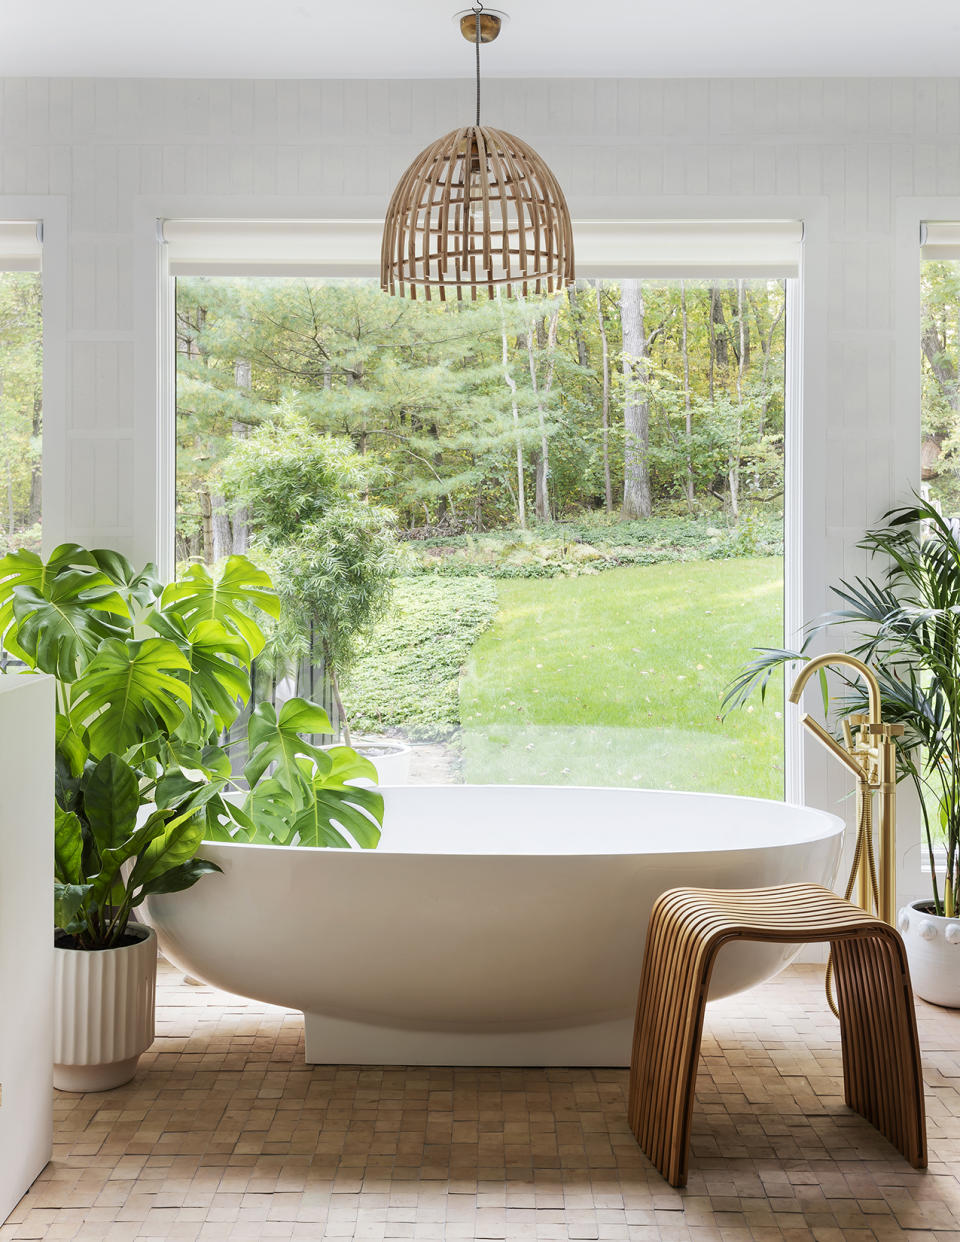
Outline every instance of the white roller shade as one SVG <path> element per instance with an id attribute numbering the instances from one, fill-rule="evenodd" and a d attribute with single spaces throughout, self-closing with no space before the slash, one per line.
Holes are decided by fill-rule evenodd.
<path id="1" fill-rule="evenodd" d="M 799 276 L 803 233 L 802 221 L 665 220 L 661 221 L 584 221 L 573 224 L 577 277 L 646 277 L 663 279 L 726 277 L 782 278 Z"/>
<path id="2" fill-rule="evenodd" d="M 926 222 L 921 225 L 921 257 L 925 260 L 941 260 L 960 259 L 960 223 L 952 222 Z"/>
<path id="3" fill-rule="evenodd" d="M 379 276 L 381 221 L 315 220 L 230 221 L 226 220 L 168 220 L 163 223 L 163 238 L 167 245 L 171 275 L 278 276 L 314 275 L 321 276 Z"/>
<path id="4" fill-rule="evenodd" d="M 799 275 L 803 227 L 800 221 L 697 221 L 574 221 L 574 236 L 577 274 L 580 278 L 642 276 L 661 278 L 759 277 L 780 278 Z M 172 275 L 260 275 L 379 276 L 381 220 L 276 220 L 270 221 L 166 220 L 162 227 Z"/>
<path id="5" fill-rule="evenodd" d="M 0 221 L 0 271 L 40 271 L 42 248 L 41 242 L 42 230 L 39 222 L 34 221 Z"/>

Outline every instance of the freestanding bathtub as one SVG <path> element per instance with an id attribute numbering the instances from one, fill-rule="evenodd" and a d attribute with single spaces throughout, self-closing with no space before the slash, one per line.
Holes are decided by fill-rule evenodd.
<path id="1" fill-rule="evenodd" d="M 647 923 L 656 895 L 675 886 L 748 887 L 803 881 L 831 884 L 837 869 L 844 823 L 832 814 L 774 802 L 735 797 L 606 788 L 470 786 L 388 787 L 382 841 L 376 852 L 210 843 L 201 851 L 223 868 L 184 893 L 151 897 L 147 914 L 166 957 L 188 974 L 233 993 L 304 1011 L 307 1062 L 363 1064 L 623 1066 L 629 1062 L 634 1011 Z M 777 973 L 796 952 L 792 946 L 737 944 L 723 949 L 713 977 L 712 999 L 741 991 Z"/>

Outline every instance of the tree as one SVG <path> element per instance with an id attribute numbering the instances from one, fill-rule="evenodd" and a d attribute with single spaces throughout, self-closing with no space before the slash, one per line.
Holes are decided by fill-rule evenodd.
<path id="1" fill-rule="evenodd" d="M 255 545 L 267 553 L 282 606 L 281 629 L 298 655 L 306 634 L 316 649 L 310 657 L 320 657 L 330 680 L 346 743 L 350 745 L 350 729 L 340 693 L 340 678 L 355 654 L 357 643 L 387 608 L 396 564 L 395 517 L 390 511 L 363 498 L 370 478 L 365 463 L 346 438 L 318 434 L 298 412 L 286 407 L 244 439 L 238 441 L 222 469 L 225 491 L 235 506 L 243 506 L 248 514 Z"/>
<path id="2" fill-rule="evenodd" d="M 34 273 L 0 272 L 0 548 L 27 545 L 36 551 L 39 547 L 41 450 L 41 359 L 42 339 L 40 281 Z"/>
<path id="3" fill-rule="evenodd" d="M 622 516 L 625 520 L 649 517 L 651 513 L 651 500 L 648 455 L 649 427 L 649 404 L 643 388 L 647 378 L 646 356 L 647 356 L 643 298 L 640 281 L 636 279 L 622 281 L 620 302 L 623 337 L 622 363 L 624 383 L 624 488 Z"/>

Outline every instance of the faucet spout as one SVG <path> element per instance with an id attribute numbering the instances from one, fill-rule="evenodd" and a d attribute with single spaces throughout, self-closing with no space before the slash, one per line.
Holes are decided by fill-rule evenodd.
<path id="1" fill-rule="evenodd" d="M 849 654 L 841 653 L 828 653 L 815 658 L 804 666 L 797 677 L 789 696 L 789 701 L 795 704 L 799 703 L 804 687 L 811 676 L 822 668 L 832 665 L 843 665 L 851 668 L 859 674 L 867 684 L 869 708 L 869 724 L 881 725 L 881 701 L 880 686 L 875 674 L 864 662 Z"/>

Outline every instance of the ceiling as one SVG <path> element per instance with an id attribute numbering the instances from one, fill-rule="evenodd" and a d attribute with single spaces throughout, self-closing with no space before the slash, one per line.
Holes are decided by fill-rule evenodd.
<path id="1" fill-rule="evenodd" d="M 473 56 L 451 19 L 470 0 L 186 0 L 0 0 L 0 76 L 59 76 L 305 78 L 444 78 L 471 74 Z M 829 0 L 680 0 L 491 0 L 506 7 L 511 19 L 499 41 L 484 50 L 483 73 L 492 77 L 913 76 L 956 76 L 960 62 L 960 7 L 955 0 Z"/>

